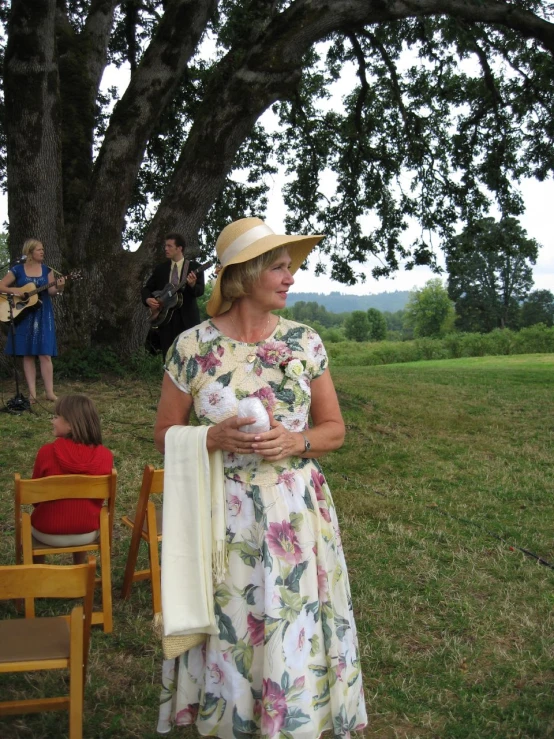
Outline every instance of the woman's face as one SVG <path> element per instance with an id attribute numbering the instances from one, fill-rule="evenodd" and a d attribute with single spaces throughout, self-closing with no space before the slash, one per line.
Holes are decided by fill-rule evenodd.
<path id="1" fill-rule="evenodd" d="M 284 308 L 286 304 L 288 290 L 294 283 L 294 278 L 290 272 L 291 260 L 288 251 L 284 251 L 282 255 L 265 270 L 261 273 L 260 277 L 251 289 L 251 298 L 268 311 Z"/>
<path id="2" fill-rule="evenodd" d="M 29 255 L 34 261 L 40 262 L 44 261 L 44 247 L 42 245 L 35 247 L 33 250 Z"/>
<path id="3" fill-rule="evenodd" d="M 53 433 L 56 438 L 61 437 L 68 437 L 71 433 L 71 427 L 64 417 L 59 415 L 54 415 L 52 419 L 52 423 Z"/>

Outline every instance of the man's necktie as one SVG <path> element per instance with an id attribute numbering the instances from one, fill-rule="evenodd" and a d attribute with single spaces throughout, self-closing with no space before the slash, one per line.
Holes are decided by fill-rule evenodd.
<path id="1" fill-rule="evenodd" d="M 171 279 L 170 280 L 172 285 L 176 286 L 179 283 L 178 268 L 176 263 L 174 263 L 172 269 L 171 275 Z"/>

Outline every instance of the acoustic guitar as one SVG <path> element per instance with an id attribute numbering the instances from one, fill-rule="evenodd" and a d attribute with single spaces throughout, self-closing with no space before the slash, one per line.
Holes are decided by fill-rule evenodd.
<path id="1" fill-rule="evenodd" d="M 39 297 L 40 293 L 57 284 L 60 279 L 81 279 L 81 271 L 73 271 L 42 286 L 37 288 L 32 281 L 18 288 L 22 291 L 21 294 L 13 295 L 13 318 L 14 322 L 27 308 L 38 308 L 41 304 Z M 11 318 L 9 301 L 7 295 L 0 295 L 0 322 L 8 323 Z M 25 290 L 27 285 L 33 289 Z"/>
<path id="2" fill-rule="evenodd" d="M 189 260 L 186 260 L 183 266 L 181 281 L 176 285 L 169 283 L 160 291 L 154 291 L 152 295 L 162 306 L 158 309 L 150 308 L 151 312 L 150 321 L 151 328 L 158 328 L 164 325 L 170 321 L 174 310 L 181 307 L 183 301 L 182 288 L 186 286 L 189 272 Z M 214 261 L 209 261 L 193 269 L 195 274 L 199 274 L 213 265 Z"/>

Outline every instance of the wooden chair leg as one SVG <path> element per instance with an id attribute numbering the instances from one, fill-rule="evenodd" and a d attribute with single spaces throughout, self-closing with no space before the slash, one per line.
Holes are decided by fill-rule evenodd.
<path id="1" fill-rule="evenodd" d="M 113 613 L 111 583 L 111 554 L 109 544 L 109 516 L 106 508 L 101 509 L 100 524 L 100 541 L 101 579 L 102 599 L 103 621 L 103 628 L 105 633 L 111 633 L 113 630 Z"/>
<path id="2" fill-rule="evenodd" d="M 21 529 L 22 522 L 21 521 L 21 511 L 16 507 L 15 524 L 15 561 L 17 565 L 22 564 L 22 545 L 21 538 L 22 534 Z"/>
<path id="3" fill-rule="evenodd" d="M 156 512 L 155 505 L 149 500 L 147 512 L 149 547 L 149 557 L 151 576 L 152 597 L 153 607 L 153 614 L 161 613 L 162 609 L 161 600 L 161 573 L 159 559 L 156 519 Z"/>
<path id="4" fill-rule="evenodd" d="M 84 676 L 83 653 L 83 610 L 81 606 L 73 609 L 71 616 L 70 670 L 70 693 L 69 716 L 69 739 L 82 739 L 83 715 Z"/>
<path id="5" fill-rule="evenodd" d="M 127 599 L 130 595 L 132 585 L 134 580 L 133 578 L 136 567 L 141 539 L 142 522 L 135 519 L 135 524 L 132 531 L 132 536 L 127 560 L 123 583 L 121 594 L 122 599 Z"/>
<path id="6" fill-rule="evenodd" d="M 31 520 L 30 516 L 26 511 L 22 515 L 22 519 L 21 523 L 22 533 L 23 564 L 29 565 L 33 565 L 32 539 Z M 25 598 L 25 613 L 27 618 L 35 618 L 35 605 L 34 598 Z"/>

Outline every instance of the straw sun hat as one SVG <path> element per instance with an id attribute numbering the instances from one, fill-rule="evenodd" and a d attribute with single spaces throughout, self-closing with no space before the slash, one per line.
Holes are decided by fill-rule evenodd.
<path id="1" fill-rule="evenodd" d="M 226 268 L 231 265 L 245 262 L 273 249 L 284 246 L 288 247 L 291 260 L 290 272 L 294 274 L 305 260 L 312 249 L 323 237 L 323 235 L 283 235 L 275 234 L 265 222 L 255 217 L 241 219 L 230 224 L 224 228 L 220 234 L 216 243 L 216 253 L 222 266 L 214 285 L 211 297 L 206 306 L 207 313 L 213 317 L 225 312 L 231 307 L 231 303 L 224 300 L 221 291 L 221 280 Z"/>

